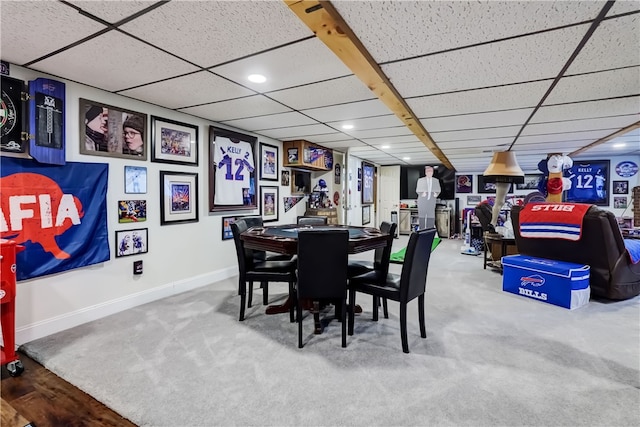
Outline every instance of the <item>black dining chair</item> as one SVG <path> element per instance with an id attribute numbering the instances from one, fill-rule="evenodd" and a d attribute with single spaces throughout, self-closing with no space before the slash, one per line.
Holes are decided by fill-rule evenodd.
<path id="1" fill-rule="evenodd" d="M 381 281 L 385 281 L 388 273 L 393 241 L 397 227 L 397 223 L 384 221 L 380 225 L 381 232 L 389 235 L 387 245 L 381 248 L 375 249 L 373 261 L 365 260 L 350 260 L 348 264 L 348 276 L 350 279 L 365 273 L 376 271 L 376 275 Z M 378 321 L 378 307 L 380 303 L 378 297 L 373 296 L 373 320 Z M 388 309 L 387 300 L 383 298 L 383 309 L 384 317 L 388 319 Z"/>
<path id="2" fill-rule="evenodd" d="M 300 225 L 327 225 L 328 223 L 328 217 L 324 216 L 298 216 L 297 219 L 297 224 Z"/>
<path id="3" fill-rule="evenodd" d="M 244 247 L 244 243 L 240 236 L 240 234 L 249 228 L 244 220 L 238 220 L 231 224 L 232 231 L 236 248 L 239 272 L 239 293 L 241 297 L 240 312 L 239 320 L 243 322 L 245 313 L 245 305 L 251 307 L 253 288 L 253 282 L 259 282 L 263 284 L 263 304 L 268 305 L 268 282 L 287 282 L 289 285 L 289 294 L 292 298 L 296 276 L 295 272 L 296 266 L 296 260 L 264 261 L 257 261 L 254 257 L 253 251 Z M 290 310 L 291 323 L 294 320 L 293 304 Z M 247 290 L 246 283 L 249 282 L 249 300 L 247 305 Z"/>
<path id="4" fill-rule="evenodd" d="M 335 315 L 342 323 L 342 347 L 346 347 L 346 328 L 347 278 L 348 245 L 349 239 L 348 231 L 344 229 L 330 230 L 309 230 L 300 230 L 298 234 L 297 281 L 296 285 L 298 332 L 298 342 L 299 348 L 303 347 L 302 332 L 303 328 L 302 305 L 304 300 L 314 301 L 316 308 L 318 300 L 330 300 L 335 302 L 336 311 Z"/>
<path id="5" fill-rule="evenodd" d="M 292 258 L 290 255 L 280 254 L 270 254 L 264 251 L 258 250 L 253 250 L 254 258 L 258 261 L 262 261 L 289 260 Z M 248 228 L 259 227 L 264 227 L 264 222 L 262 216 L 257 215 L 253 216 L 245 216 L 240 218 L 246 222 Z"/>
<path id="6" fill-rule="evenodd" d="M 349 335 L 353 335 L 354 325 L 354 318 L 353 311 L 356 299 L 356 291 L 395 301 L 400 302 L 400 327 L 403 352 L 409 353 L 407 334 L 407 303 L 418 297 L 418 309 L 421 337 L 426 338 L 424 299 L 428 267 L 431 254 L 431 248 L 436 232 L 435 228 L 417 230 L 411 234 L 408 243 L 404 262 L 400 275 L 389 273 L 383 283 L 374 271 L 351 278 L 349 282 Z"/>

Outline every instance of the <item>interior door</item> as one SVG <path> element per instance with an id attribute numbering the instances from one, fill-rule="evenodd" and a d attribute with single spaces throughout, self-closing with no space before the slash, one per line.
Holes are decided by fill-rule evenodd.
<path id="1" fill-rule="evenodd" d="M 383 166 L 379 167 L 379 187 L 380 191 L 378 192 L 379 202 L 379 213 L 380 211 L 379 221 L 392 221 L 391 212 L 394 211 L 399 215 L 400 185 L 400 165 L 397 166 Z M 399 217 L 395 217 L 395 222 L 399 222 Z"/>

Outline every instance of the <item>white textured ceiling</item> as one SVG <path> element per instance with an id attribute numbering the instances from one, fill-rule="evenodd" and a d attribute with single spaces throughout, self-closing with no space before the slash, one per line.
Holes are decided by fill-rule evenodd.
<path id="1" fill-rule="evenodd" d="M 305 139 L 380 164 L 439 163 L 430 150 L 292 13 L 283 1 L 4 1 L 0 2 L 1 25 L 1 58 L 8 62 L 117 93 L 275 139 Z M 548 152 L 572 152 L 640 120 L 640 1 L 616 1 L 603 20 L 597 19 L 607 2 L 577 1 L 341 1 L 332 3 L 456 170 L 481 173 L 487 166 L 494 150 L 515 149 L 521 168 L 531 171 Z M 640 132 L 636 130 L 587 151 L 583 155 L 640 155 Z M 247 81 L 247 73 L 263 72 L 269 79 L 263 85 Z M 626 142 L 626 147 L 614 152 L 614 142 Z M 353 129 L 342 129 L 344 124 L 354 125 Z"/>

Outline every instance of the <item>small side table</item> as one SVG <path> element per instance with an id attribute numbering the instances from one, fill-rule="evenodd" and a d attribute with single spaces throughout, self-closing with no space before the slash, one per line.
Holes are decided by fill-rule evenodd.
<path id="1" fill-rule="evenodd" d="M 517 248 L 514 238 L 505 238 L 499 234 L 495 234 L 485 233 L 484 263 L 482 268 L 486 269 L 487 265 L 499 269 L 502 275 L 502 267 L 501 258 L 506 255 L 511 254 L 517 254 Z M 493 260 L 487 260 L 487 254 L 489 246 L 491 246 L 491 251 Z M 496 252 L 493 248 L 500 247 L 498 259 L 496 261 Z"/>

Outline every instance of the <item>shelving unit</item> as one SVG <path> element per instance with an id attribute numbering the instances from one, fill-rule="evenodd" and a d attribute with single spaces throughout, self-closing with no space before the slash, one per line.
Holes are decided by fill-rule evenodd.
<path id="1" fill-rule="evenodd" d="M 414 230 L 416 225 L 420 224 L 419 223 L 418 208 L 400 208 L 400 213 L 399 234 L 410 234 L 412 230 Z"/>

